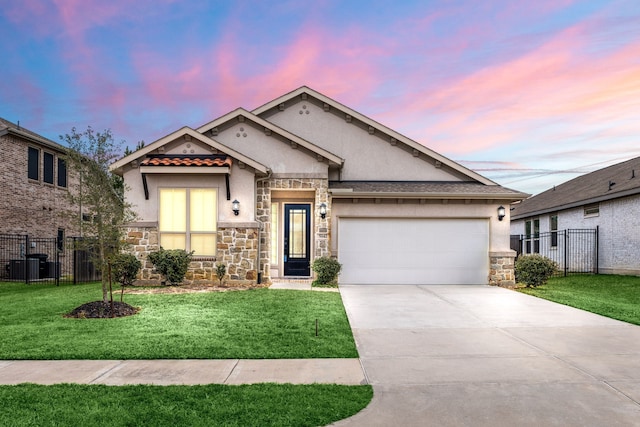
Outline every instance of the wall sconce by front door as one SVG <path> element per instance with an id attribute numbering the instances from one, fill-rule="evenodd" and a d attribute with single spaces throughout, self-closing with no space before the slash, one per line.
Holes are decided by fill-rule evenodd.
<path id="1" fill-rule="evenodd" d="M 238 216 L 239 214 L 239 207 L 240 203 L 237 199 L 234 199 L 233 203 L 232 201 L 232 209 L 234 213 L 235 216 Z"/>
<path id="2" fill-rule="evenodd" d="M 327 207 L 325 203 L 322 203 L 319 208 L 319 212 L 322 219 L 325 219 L 326 217 L 327 211 Z"/>
<path id="3" fill-rule="evenodd" d="M 501 221 L 503 220 L 506 215 L 506 211 L 504 207 L 505 206 L 499 206 L 497 210 L 498 216 L 498 220 Z"/>

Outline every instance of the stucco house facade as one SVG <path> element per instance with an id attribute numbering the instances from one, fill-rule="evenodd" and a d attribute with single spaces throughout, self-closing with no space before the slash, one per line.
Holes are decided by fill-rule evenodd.
<path id="1" fill-rule="evenodd" d="M 597 231 L 597 272 L 604 274 L 617 274 L 640 275 L 640 156 L 581 176 L 557 186 L 514 205 L 511 214 L 511 234 L 527 237 L 535 243 L 536 236 L 564 230 L 593 229 Z M 529 252 L 535 252 L 538 245 L 529 245 Z"/>
<path id="2" fill-rule="evenodd" d="M 343 266 L 339 283 L 404 284 L 513 284 L 513 253 L 509 246 L 509 210 L 502 208 L 528 195 L 501 186 L 373 120 L 308 87 L 302 87 L 250 111 L 239 108 L 195 129 L 186 126 L 113 163 L 111 169 L 125 178 L 126 197 L 138 214 L 138 221 L 128 225 L 126 232 L 134 253 L 142 259 L 161 246 L 195 251 L 188 280 L 215 280 L 215 263 L 224 263 L 233 282 L 268 282 L 275 279 L 311 277 L 310 263 L 317 257 L 334 256 Z M 151 265 L 145 261 L 140 280 L 157 280 Z"/>
<path id="3" fill-rule="evenodd" d="M 2 155 L 2 170 L 0 174 L 0 191 L 3 195 L 0 199 L 0 234 L 17 234 L 41 237 L 56 237 L 60 235 L 78 235 L 80 213 L 77 207 L 71 204 L 66 196 L 70 185 L 74 185 L 67 171 L 64 147 L 36 133 L 0 117 L 0 151 Z"/>

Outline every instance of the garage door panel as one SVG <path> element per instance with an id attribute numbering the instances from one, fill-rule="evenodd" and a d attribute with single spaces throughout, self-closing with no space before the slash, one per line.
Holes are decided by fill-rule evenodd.
<path id="1" fill-rule="evenodd" d="M 341 218 L 339 222 L 339 260 L 344 265 L 340 278 L 340 283 L 399 284 L 487 284 L 488 268 L 488 224 L 486 220 L 411 219 Z"/>

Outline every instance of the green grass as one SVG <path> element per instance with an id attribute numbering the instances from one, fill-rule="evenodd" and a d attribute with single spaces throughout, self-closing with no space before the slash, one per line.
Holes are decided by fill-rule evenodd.
<path id="1" fill-rule="evenodd" d="M 0 359 L 153 359 L 304 358 L 345 358 L 358 356 L 351 331 L 339 293 L 274 290 L 265 289 L 211 293 L 161 295 L 125 295 L 125 302 L 143 308 L 137 315 L 113 319 L 79 319 L 63 318 L 64 314 L 83 303 L 99 299 L 101 295 L 99 284 L 53 286 L 32 284 L 0 283 Z M 315 336 L 316 318 L 319 325 L 319 335 Z"/>
<path id="2" fill-rule="evenodd" d="M 126 386 L 76 385 L 66 384 L 47 386 L 23 384 L 15 386 L 0 386 L 0 400 L 2 407 L 0 414 L 0 425 L 7 426 L 133 426 L 137 425 L 160 426 L 321 426 L 351 416 L 365 407 L 371 399 L 373 394 L 371 386 L 311 385 L 286 385 L 265 384 L 233 386 L 214 385 L 192 386 Z"/>
<path id="3" fill-rule="evenodd" d="M 573 276 L 551 278 L 548 283 L 537 288 L 518 288 L 521 292 L 595 313 L 634 324 L 640 325 L 640 277 L 615 275 L 575 275 Z"/>

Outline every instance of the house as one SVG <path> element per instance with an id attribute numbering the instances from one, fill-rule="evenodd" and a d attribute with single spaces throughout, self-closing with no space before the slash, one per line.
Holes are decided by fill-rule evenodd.
<path id="1" fill-rule="evenodd" d="M 562 242 L 556 238 L 550 240 L 548 252 L 540 239 L 548 233 L 552 237 L 562 230 L 597 230 L 596 252 L 597 256 L 597 272 L 604 274 L 621 274 L 640 275 L 640 156 L 578 177 L 514 205 L 511 215 L 511 234 L 523 236 L 526 242 L 523 252 L 540 252 L 551 253 L 555 250 L 559 250 Z"/>
<path id="2" fill-rule="evenodd" d="M 195 129 L 186 126 L 111 164 L 111 170 L 125 178 L 127 200 L 134 205 L 140 221 L 127 226 L 128 239 L 136 255 L 142 259 L 159 247 L 193 250 L 195 258 L 187 280 L 214 280 L 216 263 L 224 263 L 232 281 L 265 282 L 279 278 L 310 278 L 310 264 L 316 257 L 335 256 L 343 266 L 340 283 L 403 284 L 514 284 L 513 261 L 515 254 L 509 247 L 509 218 L 503 207 L 528 195 L 501 186 L 381 124 L 308 87 L 302 87 L 250 111 L 238 108 Z M 144 264 L 140 280 L 157 280 L 150 263 Z"/>
<path id="3" fill-rule="evenodd" d="M 38 237 L 57 237 L 67 235 L 77 235 L 79 224 L 78 220 L 79 216 L 78 209 L 70 203 L 66 196 L 70 182 L 65 161 L 65 147 L 7 120 L 0 118 L 0 148 L 3 166 L 0 177 L 0 192 L 4 195 L 0 200 L 0 234 L 26 234 Z"/>

